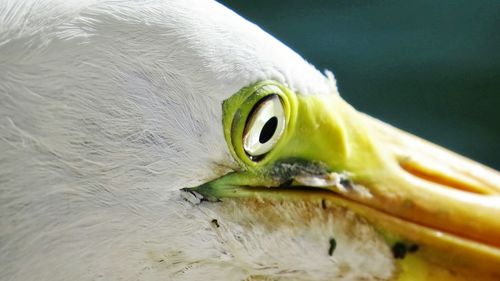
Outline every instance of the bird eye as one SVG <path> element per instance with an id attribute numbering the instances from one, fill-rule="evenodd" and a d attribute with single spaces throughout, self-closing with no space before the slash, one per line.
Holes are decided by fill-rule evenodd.
<path id="1" fill-rule="evenodd" d="M 243 146 L 245 151 L 248 155 L 253 157 L 260 156 L 268 152 L 273 148 L 280 138 L 285 128 L 285 116 L 282 102 L 278 95 L 274 94 L 265 97 L 253 108 L 246 123 L 243 136 Z"/>

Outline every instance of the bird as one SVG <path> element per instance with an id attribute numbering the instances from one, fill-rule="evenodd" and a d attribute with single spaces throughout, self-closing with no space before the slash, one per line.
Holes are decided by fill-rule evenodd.
<path id="1" fill-rule="evenodd" d="M 500 173 L 355 110 L 340 96 L 334 75 L 329 71 L 322 72 L 272 36 L 215 1 L 179 0 L 118 1 L 62 0 L 4 0 L 0 4 L 0 280 L 500 280 Z"/>

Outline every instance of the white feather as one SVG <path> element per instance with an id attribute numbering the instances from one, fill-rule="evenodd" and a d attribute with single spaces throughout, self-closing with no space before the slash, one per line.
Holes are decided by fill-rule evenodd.
<path id="1" fill-rule="evenodd" d="M 196 185 L 238 168 L 228 152 L 222 133 L 221 102 L 245 86 L 262 79 L 274 79 L 303 94 L 336 94 L 334 78 L 326 78 L 291 50 L 258 28 L 215 2 L 205 1 L 63 1 L 28 1 L 4 0 L 0 4 L 0 279 L 5 280 L 237 280 L 256 275 L 305 279 L 334 276 L 338 271 L 333 260 L 326 258 L 324 263 L 317 263 L 318 256 L 324 258 L 324 252 L 311 251 L 301 259 L 296 256 L 302 247 L 321 248 L 316 236 L 327 235 L 335 224 L 331 219 L 319 220 L 317 234 L 294 226 L 271 231 L 255 227 L 248 228 L 238 223 L 238 218 L 254 219 L 250 213 L 226 214 L 227 224 L 218 232 L 211 229 L 206 219 L 223 213 L 220 209 L 234 210 L 234 205 L 206 205 L 194 207 L 178 198 L 179 188 Z M 384 268 L 370 271 L 374 276 L 387 277 L 392 270 L 391 264 L 381 258 Z M 355 254 L 347 254 L 344 259 L 353 267 L 361 262 Z M 387 257 L 387 250 L 378 245 L 371 251 Z M 243 233 L 245 241 L 234 240 L 235 233 Z M 170 259 L 180 262 L 166 265 Z M 288 236 L 299 233 L 301 238 Z M 350 274 L 346 280 L 356 279 Z"/>

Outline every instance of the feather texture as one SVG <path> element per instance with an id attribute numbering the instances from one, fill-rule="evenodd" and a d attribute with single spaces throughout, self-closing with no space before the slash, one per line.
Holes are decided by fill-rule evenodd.
<path id="1" fill-rule="evenodd" d="M 221 102 L 246 85 L 262 79 L 274 79 L 303 94 L 337 94 L 333 77 L 326 77 L 281 43 L 217 3 L 209 1 L 74 1 L 28 1 L 4 0 L 0 5 L 0 280 L 153 280 L 157 279 L 206 280 L 238 280 L 253 275 L 306 278 L 339 275 L 332 259 L 318 264 L 315 250 L 306 251 L 305 259 L 297 258 L 297 251 L 319 247 L 315 236 L 329 233 L 335 224 L 328 218 L 318 221 L 320 232 L 314 233 L 295 227 L 271 231 L 264 230 L 250 212 L 234 214 L 227 213 L 235 208 L 232 204 L 193 206 L 180 199 L 178 189 L 199 184 L 238 168 L 228 152 L 222 132 L 221 117 Z M 207 223 L 207 219 L 224 213 L 227 223 L 217 233 Z M 392 269 L 387 260 L 381 259 L 385 268 L 368 271 L 386 278 Z M 371 250 L 384 257 L 388 251 L 378 244 Z M 252 227 L 241 226 L 237 220 L 246 217 L 252 220 Z M 361 266 L 362 262 L 351 259 L 350 266 Z M 244 242 L 235 238 L 236 233 L 242 233 Z M 367 230 L 370 238 L 377 237 L 372 230 Z M 352 275 L 346 275 L 347 280 L 356 280 Z"/>

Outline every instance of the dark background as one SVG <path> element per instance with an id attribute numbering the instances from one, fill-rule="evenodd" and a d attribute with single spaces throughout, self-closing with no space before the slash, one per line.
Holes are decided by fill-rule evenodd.
<path id="1" fill-rule="evenodd" d="M 496 0 L 417 0 L 407 0 L 381 1 L 377 0 L 307 1 L 271 1 L 267 0 L 247 1 L 220 1 L 221 2 L 279 39 L 321 70 L 327 68 L 334 72 L 342 97 L 360 110 L 396 126 L 500 170 L 500 1 Z"/>

